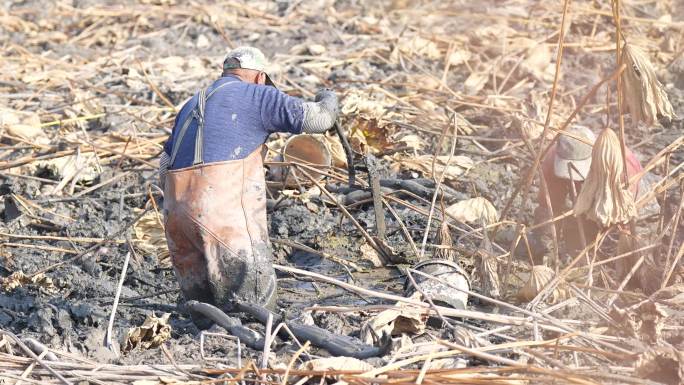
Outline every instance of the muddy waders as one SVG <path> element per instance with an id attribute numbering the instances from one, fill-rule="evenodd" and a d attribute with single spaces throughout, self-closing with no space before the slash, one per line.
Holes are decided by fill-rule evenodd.
<path id="1" fill-rule="evenodd" d="M 174 143 L 171 161 L 171 166 L 192 118 L 197 121 L 193 166 L 169 171 L 164 184 L 164 205 L 166 212 L 166 235 L 172 263 L 185 301 L 193 300 L 212 303 L 225 310 L 230 310 L 233 300 L 246 301 L 268 307 L 274 307 L 276 294 L 276 281 L 271 259 L 271 252 L 267 226 L 265 185 L 262 147 L 242 159 L 204 164 L 202 150 L 205 104 L 216 90 L 234 82 L 229 82 L 221 85 L 208 94 L 203 89 L 199 93 L 198 104 L 183 124 Z"/>

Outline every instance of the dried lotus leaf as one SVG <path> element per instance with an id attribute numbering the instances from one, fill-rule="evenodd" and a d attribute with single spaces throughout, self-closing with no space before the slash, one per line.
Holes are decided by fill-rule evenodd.
<path id="1" fill-rule="evenodd" d="M 474 161 L 470 158 L 465 156 L 453 156 L 449 162 L 449 156 L 439 156 L 435 157 L 427 154 L 418 156 L 410 155 L 409 156 L 398 153 L 391 157 L 393 161 L 392 168 L 393 172 L 397 172 L 402 169 L 405 169 L 422 173 L 424 175 L 431 178 L 438 177 L 443 173 L 446 180 L 457 180 L 459 176 L 471 169 L 474 165 Z M 432 174 L 432 169 L 433 159 L 435 162 L 435 175 Z"/>
<path id="2" fill-rule="evenodd" d="M 457 66 L 462 64 L 466 62 L 471 59 L 472 55 L 472 54 L 469 50 L 463 49 L 457 49 L 459 50 L 454 50 L 449 56 L 449 64 L 453 66 Z"/>
<path id="3" fill-rule="evenodd" d="M 498 219 L 498 214 L 496 209 L 490 201 L 482 197 L 478 197 L 460 201 L 450 206 L 446 209 L 446 213 L 456 219 L 462 222 L 473 223 L 480 223 L 481 219 L 485 225 L 495 223 Z"/>
<path id="4" fill-rule="evenodd" d="M 641 121 L 650 126 L 654 124 L 659 116 L 665 117 L 671 119 L 675 116 L 674 111 L 662 84 L 658 80 L 656 76 L 655 71 L 645 52 L 633 45 L 629 44 L 624 44 L 622 52 L 622 62 L 627 66 L 621 76 L 623 84 L 622 92 L 632 119 L 636 122 Z"/>
<path id="5" fill-rule="evenodd" d="M 421 151 L 425 149 L 427 145 L 425 139 L 415 134 L 408 134 L 402 133 L 402 136 L 394 135 L 389 139 L 396 143 L 400 146 L 408 148 L 415 151 Z"/>
<path id="6" fill-rule="evenodd" d="M 415 36 L 411 38 L 405 38 L 399 39 L 397 46 L 390 59 L 393 61 L 398 61 L 397 53 L 401 52 L 403 54 L 411 56 L 419 56 L 428 59 L 441 59 L 443 55 L 435 42 L 418 36 Z"/>
<path id="7" fill-rule="evenodd" d="M 470 95 L 475 95 L 482 90 L 487 83 L 489 79 L 489 73 L 485 72 L 472 72 L 466 79 L 463 84 L 465 94 Z"/>
<path id="8" fill-rule="evenodd" d="M 396 308 L 384 310 L 366 321 L 361 328 L 361 339 L 368 344 L 373 344 L 376 338 L 385 335 L 401 335 L 402 333 L 419 334 L 423 332 L 426 326 L 427 316 L 423 315 L 418 309 L 397 304 Z"/>
<path id="9" fill-rule="evenodd" d="M 518 299 L 522 301 L 528 302 L 533 300 L 555 276 L 553 269 L 543 265 L 533 265 L 528 281 L 525 284 L 519 291 L 517 295 Z M 564 298 L 566 294 L 564 290 L 557 286 L 550 298 L 550 303 L 555 303 Z"/>
<path id="10" fill-rule="evenodd" d="M 325 46 L 318 44 L 312 44 L 307 47 L 307 49 L 310 54 L 315 56 L 322 55 L 326 53 L 327 49 Z"/>
<path id="11" fill-rule="evenodd" d="M 49 293 L 54 292 L 57 290 L 51 278 L 48 277 L 43 274 L 31 275 L 27 275 L 21 271 L 17 271 L 4 278 L 0 277 L 0 286 L 5 292 L 10 292 L 19 287 L 29 284 L 33 284 Z"/>
<path id="12" fill-rule="evenodd" d="M 85 183 L 91 183 L 100 175 L 100 171 L 95 156 L 89 155 L 75 154 L 37 162 L 38 167 L 47 171 L 58 178 L 62 180 L 62 184 L 66 184 L 74 178 L 76 182 Z M 56 186 L 52 193 L 55 193 L 59 190 Z"/>
<path id="13" fill-rule="evenodd" d="M 347 159 L 346 154 L 342 145 L 338 137 L 336 136 L 320 135 L 320 139 L 325 145 L 329 151 L 332 158 L 332 163 L 334 167 L 345 168 L 347 167 Z"/>
<path id="14" fill-rule="evenodd" d="M 164 229 L 158 212 L 150 211 L 142 217 L 133 225 L 133 229 L 135 238 L 134 244 L 138 248 L 149 254 L 156 256 L 159 267 L 171 267 L 169 252 Z"/>
<path id="15" fill-rule="evenodd" d="M 172 329 L 168 322 L 171 313 L 164 313 L 161 317 L 157 317 L 153 314 L 148 316 L 141 326 L 130 328 L 125 337 L 122 352 L 129 352 L 138 347 L 145 349 L 156 348 L 172 337 L 171 336 Z"/>
<path id="16" fill-rule="evenodd" d="M 5 130 L 10 135 L 42 144 L 48 143 L 49 141 L 41 126 L 41 122 L 39 116 L 35 113 L 22 111 L 1 107 L 0 108 L 0 130 Z"/>
<path id="17" fill-rule="evenodd" d="M 358 115 L 361 117 L 368 119 L 380 119 L 385 115 L 390 105 L 382 96 L 375 95 L 371 97 L 368 92 L 364 92 L 360 90 L 351 90 L 344 98 L 341 103 L 340 110 L 343 115 Z"/>
<path id="18" fill-rule="evenodd" d="M 586 179 L 578 196 L 574 209 L 574 215 L 582 215 L 605 227 L 615 224 L 627 222 L 636 216 L 636 211 L 633 194 L 623 187 L 624 163 L 621 152 L 620 144 L 617 134 L 607 127 L 597 138 L 592 151 L 592 163 Z"/>
<path id="19" fill-rule="evenodd" d="M 368 243 L 364 243 L 359 247 L 360 254 L 360 258 L 369 261 L 373 267 L 381 267 L 385 265 L 385 261 L 383 257 Z"/>
<path id="20" fill-rule="evenodd" d="M 545 81 L 552 81 L 554 74 L 554 68 L 552 54 L 550 48 L 545 44 L 536 44 L 528 49 L 525 55 L 525 59 L 521 62 L 521 68 L 532 75 L 536 78 Z"/>

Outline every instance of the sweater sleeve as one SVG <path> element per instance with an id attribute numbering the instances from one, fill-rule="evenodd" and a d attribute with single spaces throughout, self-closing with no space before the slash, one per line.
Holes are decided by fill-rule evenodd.
<path id="1" fill-rule="evenodd" d="M 338 101 L 334 92 L 325 90 L 318 93 L 314 102 L 306 102 L 299 98 L 289 96 L 272 87 L 266 87 L 262 92 L 262 120 L 268 132 L 311 133 L 323 133 L 332 127 L 338 115 Z"/>
<path id="2" fill-rule="evenodd" d="M 304 112 L 303 127 L 302 131 L 308 133 L 322 133 L 330 129 L 334 124 L 338 115 L 338 100 L 336 95 L 334 92 L 327 90 L 321 90 L 316 96 L 315 102 L 306 102 L 303 104 Z"/>
<path id="3" fill-rule="evenodd" d="M 304 113 L 303 106 L 303 101 L 299 98 L 290 96 L 270 86 L 258 86 L 258 90 L 261 100 L 261 116 L 264 127 L 267 132 L 284 132 L 298 134 L 302 132 L 302 125 Z"/>

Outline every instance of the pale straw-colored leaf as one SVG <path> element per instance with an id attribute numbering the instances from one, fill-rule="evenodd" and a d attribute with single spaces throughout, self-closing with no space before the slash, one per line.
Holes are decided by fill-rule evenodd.
<path id="1" fill-rule="evenodd" d="M 488 81 L 490 76 L 490 74 L 486 72 L 472 72 L 464 82 L 463 85 L 464 90 L 467 95 L 475 95 L 482 90 Z"/>
<path id="2" fill-rule="evenodd" d="M 141 217 L 133 226 L 134 236 L 134 245 L 141 250 L 156 257 L 159 267 L 171 267 L 171 262 L 169 256 L 168 246 L 160 215 L 156 211 L 151 211 Z"/>
<path id="3" fill-rule="evenodd" d="M 492 224 L 498 220 L 498 214 L 496 209 L 490 201 L 482 197 L 477 197 L 457 202 L 446 209 L 446 213 L 450 216 L 462 222 L 473 223 L 480 223 L 480 219 L 486 224 Z"/>
<path id="4" fill-rule="evenodd" d="M 41 144 L 47 144 L 49 141 L 41 126 L 41 122 L 39 116 L 33 112 L 20 111 L 8 108 L 0 107 L 0 131 L 4 131 L 12 136 L 28 140 Z"/>
<path id="5" fill-rule="evenodd" d="M 629 44 L 624 44 L 622 52 L 622 60 L 626 67 L 625 71 L 622 73 L 623 89 L 623 96 L 633 120 L 637 122 L 641 121 L 650 126 L 656 122 L 659 116 L 666 117 L 671 119 L 675 116 L 674 111 L 662 84 L 658 80 L 656 76 L 655 71 L 645 52 L 636 46 Z"/>
<path id="6" fill-rule="evenodd" d="M 623 187 L 624 163 L 617 134 L 607 127 L 597 138 L 592 151 L 592 161 L 589 173 L 583 184 L 574 208 L 575 215 L 582 215 L 605 227 L 619 223 L 625 223 L 636 216 L 636 211 L 633 194 Z"/>
<path id="7" fill-rule="evenodd" d="M 432 174 L 433 155 L 408 156 L 403 154 L 395 154 L 392 158 L 394 162 L 391 167 L 393 172 L 397 172 L 403 169 L 419 172 L 425 176 L 430 178 L 439 177 L 443 173 L 446 180 L 457 180 L 459 176 L 467 171 L 475 165 L 471 158 L 464 156 L 453 156 L 450 161 L 448 156 L 438 156 L 435 160 L 435 175 Z"/>
<path id="8" fill-rule="evenodd" d="M 171 338 L 171 333 L 172 329 L 169 322 L 170 313 L 164 313 L 161 317 L 157 317 L 153 314 L 148 316 L 141 326 L 130 328 L 127 333 L 124 339 L 123 352 L 128 352 L 136 348 L 148 349 L 158 347 L 166 341 Z"/>
<path id="9" fill-rule="evenodd" d="M 530 272 L 529 278 L 522 288 L 518 292 L 517 296 L 519 300 L 527 302 L 533 300 L 555 276 L 553 269 L 543 265 L 535 265 Z M 561 287 L 559 284 L 554 290 L 547 302 L 551 303 L 555 303 L 566 298 L 567 294 L 566 290 Z"/>
<path id="10" fill-rule="evenodd" d="M 414 307 L 403 306 L 398 303 L 394 309 L 388 309 L 381 312 L 367 320 L 361 327 L 361 339 L 368 344 L 374 344 L 375 340 L 384 335 L 401 335 L 402 333 L 417 334 L 424 332 L 426 326 L 427 316 L 423 315 L 420 310 Z"/>

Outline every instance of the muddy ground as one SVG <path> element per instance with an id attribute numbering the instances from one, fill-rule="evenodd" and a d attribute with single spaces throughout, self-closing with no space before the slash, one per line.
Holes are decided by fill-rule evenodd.
<path id="1" fill-rule="evenodd" d="M 0 78 L 0 103 L 9 108 L 37 112 L 43 123 L 70 118 L 89 114 L 77 90 L 96 100 L 105 116 L 80 122 L 42 127 L 49 140 L 43 149 L 5 135 L 2 141 L 0 184 L 3 243 L 0 253 L 0 277 L 19 271 L 32 273 L 89 248 L 94 242 L 22 238 L 17 236 L 105 238 L 130 222 L 153 194 L 158 208 L 164 200 L 150 185 L 158 184 L 155 168 L 131 158 L 105 159 L 96 178 L 75 185 L 74 194 L 127 171 L 112 183 L 77 197 L 64 191 L 50 193 L 62 176 L 33 162 L 13 167 L 15 161 L 79 147 L 67 135 L 90 139 L 118 134 L 152 140 L 166 135 L 173 125 L 173 112 L 144 112 L 165 105 L 147 83 L 132 84 L 128 72 L 166 57 L 201 58 L 199 74 L 184 66 L 181 72 L 163 74 L 163 67 L 148 67 L 152 81 L 175 107 L 217 76 L 221 58 L 229 45 L 255 45 L 283 64 L 275 78 L 292 94 L 305 96 L 326 85 L 341 94 L 387 82 L 387 88 L 412 100 L 434 100 L 434 115 L 448 115 L 442 105 L 449 105 L 472 124 L 477 142 L 464 137 L 456 143 L 456 153 L 472 157 L 475 166 L 456 180 L 445 181 L 450 193 L 444 204 L 482 196 L 501 211 L 534 158 L 520 140 L 519 114 L 541 122 L 551 82 L 547 75 L 512 67 L 516 61 L 501 61 L 496 69 L 511 74 L 510 84 L 527 79 L 523 85 L 502 98 L 460 98 L 468 103 L 451 100 L 449 93 L 418 84 L 423 71 L 442 77 L 443 60 L 421 52 L 405 53 L 406 60 L 392 61 L 389 54 L 399 40 L 418 36 L 435 41 L 443 52 L 449 49 L 449 37 L 474 48 L 472 65 L 480 65 L 500 54 L 491 33 L 476 33 L 486 23 L 502 26 L 510 36 L 520 35 L 549 44 L 553 64 L 561 4 L 545 5 L 543 9 L 526 1 L 449 2 L 440 6 L 394 1 L 231 2 L 200 5 L 179 5 L 174 1 L 111 2 L 71 1 L 61 5 L 30 1 L 2 1 L 2 12 L 8 23 L 0 28 L 4 73 Z M 23 337 L 33 337 L 52 348 L 101 361 L 131 364 L 169 363 L 160 349 L 136 349 L 121 356 L 103 346 L 104 334 L 124 257 L 129 249 L 122 235 L 117 240 L 45 274 L 54 282 L 54 290 L 30 283 L 0 294 L 0 327 Z M 366 271 L 350 273 L 339 264 L 317 255 L 274 244 L 274 262 L 316 272 L 374 290 L 403 295 L 405 276 L 395 264 L 375 268 L 360 251 L 364 241 L 356 227 L 328 200 L 315 195 L 308 204 L 273 189 L 269 202 L 269 237 L 290 240 L 362 265 Z M 129 328 L 141 325 L 149 314 L 171 313 L 172 337 L 165 345 L 177 363 L 200 363 L 199 330 L 177 306 L 180 300 L 173 271 L 148 250 L 138 247 L 126 277 L 115 322 L 115 338 L 119 342 Z M 673 22 L 664 26 L 625 21 L 627 30 L 656 55 L 655 65 L 678 117 L 684 116 L 684 60 L 681 36 L 684 7 L 673 1 L 654 6 L 627 5 L 631 16 L 655 19 L 669 13 Z M 585 92 L 614 68 L 614 51 L 568 45 L 563 60 L 556 123 L 564 121 Z M 311 306 L 358 306 L 391 302 L 359 296 L 336 287 L 279 273 L 278 309 L 293 318 Z M 420 127 L 421 154 L 447 153 L 449 140 L 438 146 L 443 125 L 424 110 L 404 112 L 405 105 L 390 98 L 388 110 L 396 110 L 385 129 L 397 131 Z M 644 163 L 682 135 L 683 120 L 634 129 L 627 115 L 627 143 Z M 610 47 L 613 28 L 609 17 L 576 12 L 567 39 L 575 44 L 597 28 L 590 45 Z M 460 265 L 472 273 L 482 235 L 462 236 L 478 225 L 453 222 L 452 236 Z M 312 314 L 315 324 L 336 333 L 357 336 L 369 313 L 317 313 Z M 598 131 L 606 121 L 605 90 L 601 89 L 575 121 Z M 393 167 L 392 157 L 378 153 L 382 178 L 416 180 L 432 190 L 435 184 L 430 175 Z M 394 218 L 386 212 L 388 243 L 398 251 L 403 266 L 417 261 Z M 395 208 L 415 242 L 420 244 L 427 221 L 425 215 L 397 204 Z M 237 366 L 235 342 L 221 338 L 209 338 L 205 347 L 207 355 L 224 359 L 226 365 Z M 452 65 L 445 84 L 462 96 L 470 64 Z M 531 222 L 538 187 L 535 181 L 525 213 L 518 197 L 507 219 Z M 350 212 L 363 227 L 373 234 L 375 223 L 372 202 L 353 207 Z M 557 317 L 602 322 L 594 312 L 569 306 L 553 314 Z M 660 202 L 666 222 L 674 215 L 682 193 L 675 187 Z M 504 226 L 493 242 L 507 251 L 515 235 L 513 226 Z M 316 68 L 317 58 L 301 47 L 325 46 L 325 63 L 336 57 L 341 61 Z M 294 345 L 280 340 L 272 363 L 287 363 Z M 643 234 L 654 233 L 661 212 L 638 222 Z M 501 314 L 508 310 L 472 299 L 469 308 Z M 343 182 L 327 179 L 326 186 L 341 198 L 348 193 Z M 427 334 L 449 340 L 451 330 L 432 325 Z M 155 163 L 159 145 L 135 157 Z M 456 322 L 493 330 L 497 325 L 467 319 Z M 350 131 L 360 122 L 357 116 L 344 116 L 343 124 Z M 17 203 L 16 194 L 41 208 L 28 210 Z M 242 347 L 243 363 L 262 354 Z M 670 157 L 670 168 L 684 161 L 681 149 Z M 664 176 L 664 167 L 655 167 L 650 174 L 655 182 Z M 403 195 L 404 200 L 427 210 L 426 202 Z M 21 246 L 34 245 L 65 249 L 70 253 Z M 242 321 L 260 332 L 264 327 L 246 318 Z M 434 244 L 438 222 L 434 222 L 428 244 Z M 521 269 L 513 283 L 519 286 L 527 274 Z M 662 48 L 670 37 L 676 41 L 673 49 Z M 428 335 L 411 336 L 415 342 L 430 340 Z M 615 104 L 611 104 L 610 125 L 615 124 Z M 34 83 L 26 79 L 31 73 L 43 77 Z M 435 8 L 454 10 L 452 15 L 440 14 Z M 488 95 L 489 82 L 476 95 Z M 63 79 L 58 71 L 75 71 Z M 589 2 L 578 2 L 577 7 L 591 7 Z M 527 258 L 518 257 L 519 264 L 528 264 Z M 483 18 L 489 12 L 502 17 Z M 314 354 L 327 355 L 325 351 L 313 349 Z M 379 358 L 370 361 L 378 365 L 385 363 Z M 474 292 L 481 290 L 474 278 Z M 682 235 L 683 223 L 674 234 Z M 429 257 L 437 250 L 428 246 Z M 296 61 L 291 55 L 307 56 Z"/>

